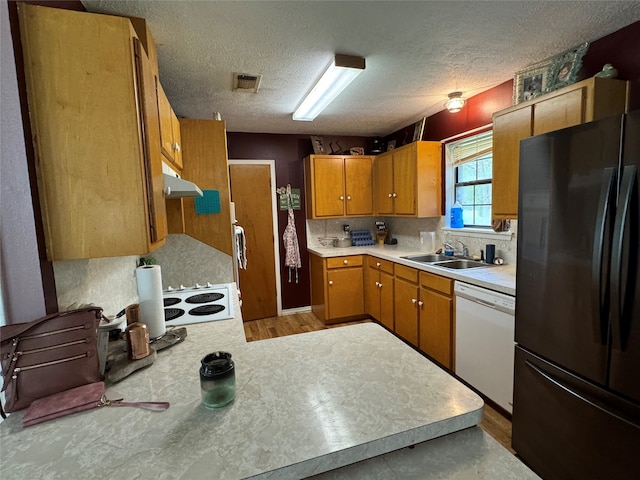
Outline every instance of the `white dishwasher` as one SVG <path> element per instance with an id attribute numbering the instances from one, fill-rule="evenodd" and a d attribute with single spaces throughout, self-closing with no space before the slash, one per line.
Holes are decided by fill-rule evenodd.
<path id="1" fill-rule="evenodd" d="M 515 297 L 457 281 L 455 283 L 456 307 L 455 311 L 456 331 L 455 373 L 470 385 L 512 414 L 514 357 Z"/>

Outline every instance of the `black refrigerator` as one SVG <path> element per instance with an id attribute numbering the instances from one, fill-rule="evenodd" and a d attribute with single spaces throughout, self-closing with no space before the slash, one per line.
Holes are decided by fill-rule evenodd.
<path id="1" fill-rule="evenodd" d="M 520 143 L 520 155 L 517 270 L 516 281 L 514 400 L 512 423 L 512 444 L 520 458 L 545 479 L 621 479 L 640 478 L 640 196 L 640 115 L 639 111 L 529 138 Z"/>

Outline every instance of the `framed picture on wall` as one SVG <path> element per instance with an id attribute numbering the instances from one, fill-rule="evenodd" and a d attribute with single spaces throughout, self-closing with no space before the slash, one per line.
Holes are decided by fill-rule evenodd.
<path id="1" fill-rule="evenodd" d="M 313 136 L 312 134 L 311 138 L 312 146 L 313 146 L 314 154 L 323 154 L 327 153 L 324 145 L 324 141 L 323 137 L 317 136 Z"/>
<path id="2" fill-rule="evenodd" d="M 530 66 L 516 73 L 514 80 L 514 97 L 513 101 L 514 105 L 535 98 L 547 91 L 549 82 L 550 72 L 553 62 L 551 60 Z"/>
<path id="3" fill-rule="evenodd" d="M 426 117 L 421 120 L 415 124 L 414 131 L 413 142 L 421 140 L 424 132 L 424 128 L 426 123 Z"/>
<path id="4" fill-rule="evenodd" d="M 551 70 L 550 80 L 548 87 L 548 91 L 553 91 L 576 82 L 577 74 L 581 67 L 582 63 L 582 59 L 588 48 L 589 43 L 584 43 L 575 49 L 555 57 Z"/>

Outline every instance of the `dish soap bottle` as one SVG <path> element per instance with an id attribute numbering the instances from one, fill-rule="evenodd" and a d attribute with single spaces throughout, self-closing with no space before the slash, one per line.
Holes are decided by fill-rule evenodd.
<path id="1" fill-rule="evenodd" d="M 450 228 L 464 228 L 463 215 L 462 206 L 457 200 L 451 209 L 450 216 Z"/>

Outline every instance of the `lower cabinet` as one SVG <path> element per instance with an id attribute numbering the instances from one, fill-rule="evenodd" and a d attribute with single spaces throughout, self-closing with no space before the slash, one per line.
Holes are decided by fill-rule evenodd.
<path id="1" fill-rule="evenodd" d="M 365 271 L 366 286 L 365 291 L 366 313 L 389 329 L 394 331 L 394 263 L 374 257 L 367 256 L 367 267 Z"/>
<path id="2" fill-rule="evenodd" d="M 359 255 L 324 258 L 311 254 L 310 256 L 312 311 L 318 318 L 326 324 L 337 323 L 346 320 L 365 316 L 363 256 Z"/>
<path id="3" fill-rule="evenodd" d="M 395 316 L 395 333 L 416 347 L 418 347 L 419 333 L 419 316 L 422 303 L 419 297 L 418 277 L 419 271 L 416 269 L 397 264 L 396 263 L 394 284 L 395 300 L 394 310 Z"/>
<path id="4" fill-rule="evenodd" d="M 420 272 L 420 290 L 419 349 L 444 366 L 452 370 L 454 369 L 453 334 L 453 280 L 448 278 L 426 272 Z"/>

